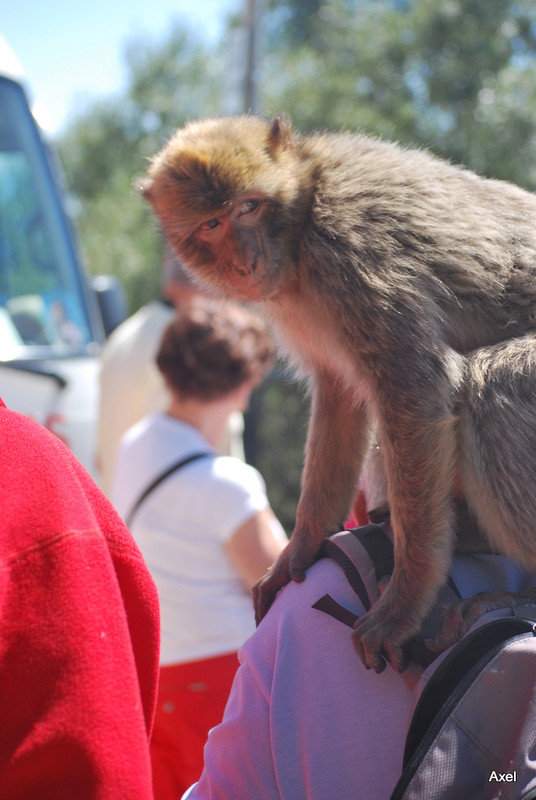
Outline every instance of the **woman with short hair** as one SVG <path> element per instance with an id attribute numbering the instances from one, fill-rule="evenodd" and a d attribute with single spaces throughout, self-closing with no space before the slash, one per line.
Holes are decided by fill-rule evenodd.
<path id="1" fill-rule="evenodd" d="M 271 343 L 262 320 L 243 307 L 199 299 L 180 312 L 164 332 L 156 363 L 172 396 L 167 412 L 148 416 L 127 431 L 120 448 L 111 499 L 129 524 L 157 585 L 161 607 L 161 668 L 159 698 L 152 744 L 155 800 L 174 800 L 200 776 L 203 760 L 203 748 L 209 729 L 220 721 L 237 665 L 237 649 L 255 629 L 250 589 L 269 567 L 288 540 L 270 508 L 262 478 L 254 468 L 235 458 L 217 455 L 230 414 L 246 409 L 252 390 L 259 384 L 272 362 Z M 145 491 L 163 475 L 167 475 L 149 493 Z"/>

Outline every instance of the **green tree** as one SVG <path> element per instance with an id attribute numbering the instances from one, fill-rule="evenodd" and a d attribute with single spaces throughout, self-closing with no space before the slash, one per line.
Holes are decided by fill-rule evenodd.
<path id="1" fill-rule="evenodd" d="M 390 0 L 364 0 L 360 3 L 331 0 L 312 12 L 306 24 L 311 37 L 303 42 L 293 38 L 292 27 L 280 27 L 284 14 L 273 18 L 264 73 L 263 100 L 266 110 L 292 109 L 292 118 L 300 128 L 359 129 L 405 142 L 429 147 L 434 151 L 489 175 L 513 180 L 531 188 L 536 186 L 534 171 L 526 166 L 535 162 L 533 127 L 534 103 L 536 8 L 530 0 L 513 3 L 508 0 Z M 295 4 L 286 3 L 287 12 Z"/>
<path id="2" fill-rule="evenodd" d="M 126 45 L 125 56 L 127 71 L 126 90 L 118 96 L 94 103 L 75 119 L 57 143 L 70 192 L 76 197 L 78 227 L 83 251 L 91 273 L 112 274 L 120 278 L 125 288 L 131 312 L 158 294 L 162 245 L 155 223 L 134 187 L 135 177 L 144 174 L 148 157 L 161 147 L 174 129 L 192 117 L 218 113 L 222 89 L 218 57 L 181 26 L 175 26 L 163 41 L 135 38 Z"/>

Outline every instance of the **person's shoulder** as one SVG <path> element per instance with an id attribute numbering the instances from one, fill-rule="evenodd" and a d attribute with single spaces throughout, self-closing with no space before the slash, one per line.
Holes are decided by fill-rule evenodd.
<path id="1" fill-rule="evenodd" d="M 152 438 L 159 434 L 163 426 L 162 415 L 158 412 L 146 415 L 129 427 L 122 436 L 120 447 L 127 450 L 135 446 L 138 442 L 142 442 L 147 438 Z"/>
<path id="2" fill-rule="evenodd" d="M 158 330 L 172 320 L 176 310 L 171 306 L 159 300 L 155 300 L 148 303 L 132 316 L 133 323 L 133 327 L 145 329 L 154 327 Z"/>
<path id="3" fill-rule="evenodd" d="M 106 369 L 116 359 L 131 353 L 135 354 L 137 348 L 145 344 L 154 350 L 154 336 L 159 337 L 165 326 L 172 320 L 174 311 L 165 304 L 157 301 L 152 301 L 139 309 L 118 326 L 110 335 L 103 347 L 101 355 L 101 362 Z"/>
<path id="4" fill-rule="evenodd" d="M 124 540 L 126 529 L 115 511 L 89 474 L 63 442 L 36 422 L 3 406 L 0 409 L 0 480 L 2 487 L 0 494 L 0 512 L 2 535 L 0 546 L 5 554 L 11 549 L 20 553 L 26 545 L 36 546 L 46 540 L 60 537 L 68 532 L 93 532 L 99 536 L 105 531 L 107 536 L 120 542 Z"/>
<path id="5" fill-rule="evenodd" d="M 332 558 L 320 558 L 307 571 L 305 579 L 301 582 L 291 581 L 281 589 L 269 610 L 251 637 L 241 646 L 240 659 L 247 662 L 252 670 L 259 674 L 264 671 L 264 665 L 272 663 L 278 648 L 273 643 L 282 642 L 301 658 L 316 658 L 317 654 L 310 652 L 311 643 L 320 641 L 328 643 L 332 653 L 342 651 L 353 654 L 351 640 L 351 628 L 315 606 L 326 594 L 336 603 L 357 616 L 363 615 L 364 609 L 340 566 Z"/>
<path id="6" fill-rule="evenodd" d="M 36 472 L 46 473 L 47 466 L 65 458 L 64 452 L 66 449 L 56 436 L 35 421 L 18 412 L 12 410 L 1 404 L 0 409 L 0 467 L 6 477 L 14 476 L 36 464 Z"/>
<path id="7" fill-rule="evenodd" d="M 261 475 L 256 468 L 233 456 L 216 456 L 207 467 L 207 471 L 210 470 L 210 476 L 212 481 L 222 487 L 227 487 L 231 492 L 234 488 L 237 491 L 257 495 L 266 495 L 266 488 L 265 483 Z"/>
<path id="8" fill-rule="evenodd" d="M 253 466 L 234 456 L 226 455 L 218 455 L 213 462 L 213 467 L 215 474 L 230 481 L 245 482 L 249 482 L 258 486 L 265 488 L 264 480 L 258 470 Z"/>
<path id="9" fill-rule="evenodd" d="M 142 307 L 132 315 L 128 317 L 115 328 L 108 337 L 103 346 L 101 354 L 101 360 L 106 361 L 111 357 L 115 355 L 117 351 L 123 347 L 125 341 L 129 340 L 133 333 L 141 326 L 146 315 L 146 307 Z"/>
<path id="10" fill-rule="evenodd" d="M 362 614 L 364 610 L 360 601 L 339 564 L 329 557 L 320 557 L 307 571 L 305 580 L 301 582 L 291 581 L 279 594 L 274 602 L 273 608 L 278 614 L 285 615 L 301 614 L 300 608 L 308 613 L 315 603 L 322 597 L 327 594 L 335 601 L 343 606 L 354 614 Z"/>
<path id="11" fill-rule="evenodd" d="M 162 429 L 160 414 L 157 412 L 141 418 L 127 429 L 122 436 L 118 444 L 114 470 L 109 495 L 122 515 L 125 511 L 122 502 L 133 502 L 132 493 L 140 492 L 146 483 L 154 477 L 153 473 L 161 469 L 160 459 L 162 455 L 162 447 L 167 448 L 169 441 L 166 431 Z"/>
<path id="12" fill-rule="evenodd" d="M 3 486 L 10 486 L 14 493 L 18 490 L 29 497 L 40 491 L 49 493 L 63 486 L 74 484 L 78 486 L 93 482 L 86 470 L 75 457 L 68 447 L 55 435 L 33 420 L 2 405 L 0 409 L 0 473 Z"/>

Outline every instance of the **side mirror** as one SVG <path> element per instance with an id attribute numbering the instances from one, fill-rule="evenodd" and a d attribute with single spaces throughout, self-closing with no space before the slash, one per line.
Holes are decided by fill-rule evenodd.
<path id="1" fill-rule="evenodd" d="M 102 318 L 105 336 L 108 337 L 113 330 L 121 323 L 125 320 L 128 314 L 126 301 L 124 291 L 121 282 L 113 276 L 105 275 L 99 275 L 92 278 L 92 283 L 98 303 Z"/>

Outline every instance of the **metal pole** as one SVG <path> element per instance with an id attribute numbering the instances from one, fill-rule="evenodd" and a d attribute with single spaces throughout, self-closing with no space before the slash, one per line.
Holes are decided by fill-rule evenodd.
<path id="1" fill-rule="evenodd" d="M 257 78 L 258 56 L 258 11 L 257 0 L 246 0 L 246 33 L 247 37 L 246 52 L 246 63 L 244 89 L 244 108 L 245 112 L 258 112 L 258 95 Z"/>

